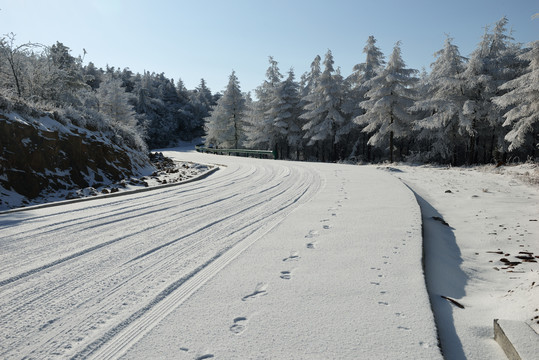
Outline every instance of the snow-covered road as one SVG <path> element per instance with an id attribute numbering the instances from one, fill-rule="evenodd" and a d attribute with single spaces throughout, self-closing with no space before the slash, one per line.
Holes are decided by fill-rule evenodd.
<path id="1" fill-rule="evenodd" d="M 441 358 L 436 343 L 436 333 L 421 268 L 421 214 L 412 192 L 391 174 L 368 167 L 235 158 L 187 152 L 167 153 L 183 160 L 222 164 L 221 169 L 204 180 L 170 188 L 120 197 L 0 215 L 0 357 L 8 359 L 29 358 L 116 358 L 126 353 L 127 358 L 183 358 L 187 359 L 222 358 L 356 358 L 362 354 L 374 358 Z"/>

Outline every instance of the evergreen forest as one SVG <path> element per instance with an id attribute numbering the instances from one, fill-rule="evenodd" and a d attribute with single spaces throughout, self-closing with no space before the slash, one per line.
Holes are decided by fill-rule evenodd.
<path id="1" fill-rule="evenodd" d="M 252 93 L 242 92 L 239 79 L 233 70 L 223 92 L 212 93 L 203 78 L 195 89 L 187 89 L 181 80 L 175 81 L 155 72 L 134 73 L 128 68 L 98 68 L 91 62 L 85 63 L 86 53 L 75 57 L 61 41 L 49 46 L 32 43 L 19 44 L 12 33 L 0 37 L 0 103 L 23 103 L 65 115 L 78 125 L 91 129 L 107 129 L 116 142 L 124 142 L 142 151 L 170 146 L 180 141 L 202 137 L 207 147 L 273 150 L 280 159 L 334 162 L 339 161 L 367 162 L 396 161 L 426 162 L 455 165 L 536 161 L 539 154 L 539 40 L 529 44 L 518 44 L 508 30 L 508 19 L 504 17 L 486 30 L 476 49 L 465 58 L 449 35 L 436 53 L 429 71 L 407 68 L 401 52 L 401 42 L 396 42 L 391 54 L 382 54 L 374 36 L 369 36 L 363 49 L 364 59 L 354 66 L 350 75 L 343 76 L 329 49 L 323 58 L 316 54 L 308 71 L 297 77 L 293 68 L 282 74 L 276 60 L 270 56 L 265 79 Z"/>

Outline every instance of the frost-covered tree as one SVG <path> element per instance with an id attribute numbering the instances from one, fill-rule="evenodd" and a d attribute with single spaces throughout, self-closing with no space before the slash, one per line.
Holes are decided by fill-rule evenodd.
<path id="1" fill-rule="evenodd" d="M 133 128 L 137 127 L 137 122 L 135 116 L 135 112 L 133 107 L 129 102 L 131 97 L 122 86 L 122 80 L 107 76 L 100 86 L 97 91 L 98 107 L 98 111 L 106 115 L 115 122 Z"/>
<path id="2" fill-rule="evenodd" d="M 494 25 L 492 32 L 487 29 L 476 50 L 472 53 L 466 69 L 462 76 L 465 80 L 468 99 L 464 105 L 463 110 L 467 133 L 469 137 L 468 158 L 468 163 L 489 162 L 494 159 L 503 160 L 506 147 L 504 140 L 506 131 L 502 125 L 504 123 L 503 114 L 492 101 L 493 97 L 501 96 L 505 92 L 499 88 L 502 84 L 521 75 L 523 63 L 517 58 L 521 48 L 507 32 L 508 18 L 504 17 Z"/>
<path id="3" fill-rule="evenodd" d="M 253 147 L 273 149 L 276 145 L 279 137 L 279 129 L 275 128 L 274 123 L 278 110 L 275 106 L 275 99 L 277 90 L 281 83 L 282 75 L 279 70 L 277 62 L 270 55 L 269 60 L 270 65 L 266 72 L 266 80 L 258 87 L 255 90 L 257 101 L 252 104 L 248 125 L 246 129 L 249 147 Z"/>
<path id="4" fill-rule="evenodd" d="M 395 139 L 404 139 L 409 135 L 411 123 L 413 118 L 408 110 L 413 104 L 413 91 L 412 87 L 418 80 L 414 75 L 419 71 L 406 68 L 401 56 L 400 42 L 397 42 L 385 68 L 376 76 L 366 83 L 371 89 L 364 95 L 368 100 L 361 102 L 360 106 L 366 110 L 365 114 L 358 116 L 353 120 L 358 124 L 364 126 L 363 132 L 371 134 L 367 144 L 377 147 L 382 148 L 389 146 L 389 158 L 392 163 L 394 158 Z M 401 145 L 401 154 L 403 150 Z"/>
<path id="5" fill-rule="evenodd" d="M 353 119 L 365 113 L 365 110 L 358 105 L 365 100 L 364 96 L 369 91 L 368 82 L 382 71 L 385 64 L 384 56 L 382 52 L 376 45 L 376 39 L 370 35 L 362 52 L 366 55 L 365 62 L 357 64 L 353 67 L 353 72 L 345 79 L 345 87 L 346 91 L 342 109 L 349 119 Z M 368 134 L 364 133 L 360 133 L 361 129 L 356 123 L 350 121 L 338 131 L 339 136 L 350 134 L 356 138 L 351 149 L 351 156 L 355 156 L 360 152 L 363 156 L 368 157 L 368 153 L 367 144 Z"/>
<path id="6" fill-rule="evenodd" d="M 80 57 L 75 57 L 70 54 L 70 49 L 59 41 L 55 44 L 45 50 L 45 58 L 46 64 L 42 65 L 40 71 L 45 75 L 42 82 L 34 81 L 35 86 L 42 92 L 38 95 L 48 101 L 53 102 L 57 105 L 72 105 L 79 104 L 79 100 L 76 95 L 79 90 L 89 87 L 86 83 L 82 67 L 82 61 Z"/>
<path id="7" fill-rule="evenodd" d="M 308 103 L 308 96 L 315 91 L 318 84 L 321 73 L 321 58 L 318 54 L 311 63 L 309 72 L 302 74 L 299 84 L 299 102 L 298 106 L 302 115 L 306 112 L 305 107 Z M 301 130 L 301 138 L 298 142 L 298 159 L 301 152 L 305 158 L 308 158 L 308 151 L 307 144 L 308 140 L 303 138 L 305 131 L 301 128 L 308 122 L 300 116 L 297 120 Z"/>
<path id="8" fill-rule="evenodd" d="M 421 90 L 422 95 L 412 108 L 416 111 L 421 111 L 427 116 L 414 122 L 414 127 L 418 132 L 418 139 L 427 141 L 430 145 L 430 150 L 427 155 L 428 159 L 447 162 L 448 161 L 455 165 L 458 161 L 458 150 L 465 147 L 463 134 L 464 130 L 462 109 L 466 98 L 464 93 L 465 81 L 461 75 L 465 69 L 465 58 L 461 56 L 457 46 L 452 43 L 452 38 L 447 37 L 444 48 L 434 54 L 437 58 L 431 66 L 431 72 L 426 81 L 425 89 Z"/>
<path id="9" fill-rule="evenodd" d="M 366 56 L 365 62 L 354 65 L 352 74 L 347 77 L 345 81 L 349 84 L 350 90 L 346 100 L 343 105 L 343 109 L 346 113 L 351 114 L 355 117 L 363 114 L 364 110 L 358 104 L 364 100 L 364 95 L 368 90 L 366 83 L 377 75 L 383 70 L 385 63 L 384 56 L 381 50 L 376 45 L 376 39 L 371 35 L 368 39 L 363 51 Z"/>
<path id="10" fill-rule="evenodd" d="M 299 101 L 299 86 L 295 80 L 295 75 L 293 69 L 289 70 L 287 79 L 279 84 L 275 90 L 273 99 L 270 105 L 270 115 L 273 120 L 273 128 L 277 136 L 275 144 L 275 148 L 280 158 L 290 157 L 290 146 L 297 149 L 300 140 L 301 130 L 298 123 L 299 109 L 298 105 Z"/>
<path id="11" fill-rule="evenodd" d="M 223 148 L 240 148 L 244 139 L 244 114 L 246 110 L 245 99 L 241 92 L 238 78 L 233 71 L 229 78 L 229 81 L 226 89 L 214 108 L 212 109 L 211 114 L 206 120 L 206 137 L 205 141 L 206 145 L 214 145 Z"/>
<path id="12" fill-rule="evenodd" d="M 335 160 L 337 154 L 336 145 L 339 139 L 336 133 L 339 127 L 344 123 L 345 119 L 341 113 L 342 97 L 342 77 L 339 72 L 334 69 L 334 61 L 332 53 L 329 49 L 325 56 L 324 63 L 324 70 L 318 79 L 316 86 L 313 90 L 305 99 L 307 103 L 304 107 L 305 112 L 299 117 L 306 121 L 302 128 L 305 132 L 304 137 L 308 141 L 307 146 L 317 147 L 318 158 L 323 161 L 326 159 L 326 153 L 329 153 L 329 159 Z"/>
<path id="13" fill-rule="evenodd" d="M 27 43 L 18 45 L 15 41 L 16 37 L 14 33 L 10 33 L 0 38 L 0 83 L 3 88 L 10 89 L 20 98 L 25 97 L 25 84 L 26 86 L 25 76 L 28 72 L 30 58 L 33 54 L 33 50 L 36 48 L 37 44 Z"/>
<path id="14" fill-rule="evenodd" d="M 201 79 L 199 86 L 189 93 L 189 100 L 191 105 L 192 113 L 192 122 L 191 126 L 192 128 L 193 136 L 201 136 L 203 133 L 204 118 L 209 117 L 209 112 L 212 106 L 216 104 L 213 97 L 210 89 L 208 88 L 204 79 Z"/>
<path id="15" fill-rule="evenodd" d="M 162 99 L 160 98 L 157 90 L 158 86 L 155 75 L 145 71 L 144 74 L 136 76 L 134 91 L 136 115 L 139 125 L 146 128 L 148 146 L 151 148 L 157 148 L 167 146 L 170 141 L 171 134 L 173 134 L 175 129 L 174 124 L 170 122 L 166 114 L 166 108 Z"/>
<path id="16" fill-rule="evenodd" d="M 509 151 L 513 151 L 528 146 L 530 154 L 536 152 L 539 147 L 539 40 L 530 44 L 530 48 L 518 57 L 529 64 L 525 73 L 519 77 L 505 83 L 500 86 L 500 90 L 506 90 L 510 91 L 492 100 L 501 108 L 507 108 L 511 109 L 504 114 L 505 121 L 502 125 L 511 129 L 505 136 L 505 140 L 509 142 Z"/>
<path id="17" fill-rule="evenodd" d="M 88 65 L 83 68 L 83 71 L 85 79 L 87 85 L 91 87 L 92 90 L 97 90 L 102 80 L 103 73 L 103 69 L 99 69 L 91 62 L 89 62 Z"/>
<path id="18" fill-rule="evenodd" d="M 190 132 L 191 128 L 191 119 L 192 115 L 189 111 L 185 111 L 184 108 L 188 103 L 187 92 L 181 80 L 179 80 L 177 85 L 174 84 L 174 80 L 166 78 L 162 73 L 157 76 L 158 86 L 158 98 L 163 101 L 164 111 L 163 120 L 171 126 L 173 138 L 178 139 L 182 133 Z"/>
<path id="19" fill-rule="evenodd" d="M 307 96 L 314 92 L 318 85 L 321 74 L 321 58 L 318 54 L 310 65 L 310 72 L 303 74 L 300 85 L 300 107 L 302 108 L 308 103 Z"/>

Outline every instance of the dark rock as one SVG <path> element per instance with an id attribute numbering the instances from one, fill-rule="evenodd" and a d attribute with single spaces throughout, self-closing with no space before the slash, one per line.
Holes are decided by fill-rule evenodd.
<path id="1" fill-rule="evenodd" d="M 46 190 L 57 190 L 64 189 L 73 190 L 93 186 L 104 181 L 103 177 L 99 175 L 100 170 L 110 181 L 115 181 L 132 176 L 132 170 L 135 166 L 128 154 L 128 150 L 119 146 L 106 143 L 94 134 L 88 133 L 78 133 L 75 128 L 71 128 L 71 133 L 62 133 L 40 129 L 36 126 L 17 122 L 10 122 L 3 114 L 0 118 L 0 150 L 2 154 L 0 158 L 0 184 L 7 189 L 11 188 L 18 193 L 30 199 L 37 197 Z M 95 183 L 89 183 L 87 179 L 90 172 L 94 175 Z M 45 175 L 58 170 L 62 175 Z M 38 114 L 43 117 L 48 114 Z"/>

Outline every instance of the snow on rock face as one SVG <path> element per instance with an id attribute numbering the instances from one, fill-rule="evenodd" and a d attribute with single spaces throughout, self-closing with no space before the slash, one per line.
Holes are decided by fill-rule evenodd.
<path id="1" fill-rule="evenodd" d="M 0 207 L 12 207 L 20 204 L 10 204 L 8 190 L 32 200 L 47 191 L 70 190 L 92 186 L 101 183 L 108 183 L 132 176 L 136 169 L 148 164 L 148 158 L 139 153 L 134 156 L 134 150 L 114 144 L 97 133 L 71 125 L 63 125 L 51 117 L 26 118 L 18 114 L 0 114 L 0 147 L 2 156 L 0 158 L 0 189 L 3 198 Z"/>

